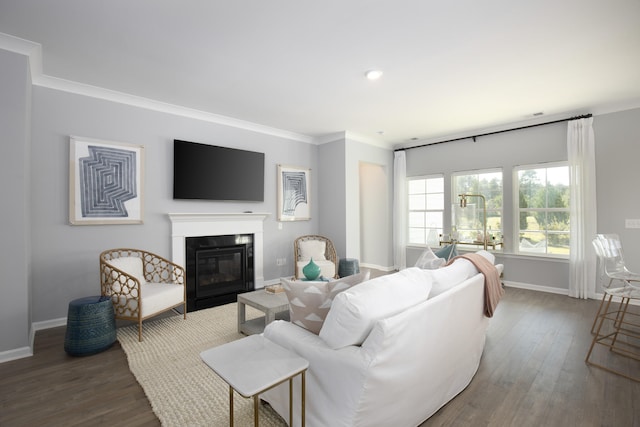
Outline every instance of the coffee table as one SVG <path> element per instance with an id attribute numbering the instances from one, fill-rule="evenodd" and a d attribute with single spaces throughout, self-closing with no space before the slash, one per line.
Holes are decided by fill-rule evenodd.
<path id="1" fill-rule="evenodd" d="M 309 365 L 307 360 L 259 335 L 253 335 L 248 337 L 206 350 L 200 353 L 201 359 L 229 385 L 229 397 L 230 427 L 234 425 L 233 401 L 234 395 L 234 390 L 246 398 L 252 397 L 254 401 L 254 425 L 259 426 L 258 410 L 259 406 L 259 394 L 289 380 L 289 425 L 293 425 L 293 378 L 301 374 L 301 425 L 305 427 L 305 372 Z"/>
<path id="2" fill-rule="evenodd" d="M 273 294 L 266 292 L 263 288 L 255 291 L 239 294 L 237 298 L 238 332 L 246 335 L 261 334 L 266 326 L 277 318 L 288 320 L 289 310 L 289 304 L 285 293 L 283 292 Z M 265 313 L 264 317 L 248 320 L 246 318 L 246 304 Z"/>

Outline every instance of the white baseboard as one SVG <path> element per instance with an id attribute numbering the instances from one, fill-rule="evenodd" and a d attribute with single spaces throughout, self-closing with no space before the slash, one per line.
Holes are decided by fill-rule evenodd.
<path id="1" fill-rule="evenodd" d="M 563 295 L 568 295 L 568 291 L 567 289 L 545 286 L 537 285 L 519 282 L 507 281 L 502 281 L 506 287 L 510 287 L 529 290 L 558 294 Z"/>
<path id="2" fill-rule="evenodd" d="M 374 264 L 366 263 L 360 263 L 360 267 L 363 268 L 368 268 L 388 272 L 394 271 L 394 267 L 392 266 L 382 266 Z"/>
<path id="3" fill-rule="evenodd" d="M 10 350 L 2 352 L 0 352 L 0 363 L 2 363 L 14 360 L 33 356 L 33 348 L 26 346 L 19 348 Z"/>

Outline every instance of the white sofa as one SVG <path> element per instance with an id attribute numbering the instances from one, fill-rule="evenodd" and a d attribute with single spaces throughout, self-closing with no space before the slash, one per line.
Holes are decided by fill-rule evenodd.
<path id="1" fill-rule="evenodd" d="M 452 265 L 436 270 L 422 270 L 415 267 L 365 282 L 339 294 L 335 297 L 319 336 L 287 321 L 274 321 L 264 330 L 265 337 L 307 359 L 310 365 L 306 375 L 306 424 L 311 427 L 328 426 L 378 426 L 411 427 L 419 425 L 464 389 L 470 382 L 478 368 L 483 350 L 488 319 L 484 314 L 484 278 L 468 260 L 458 259 Z M 285 420 L 289 419 L 289 387 L 285 383 L 261 395 Z M 294 425 L 300 425 L 300 380 L 294 380 Z M 493 255 L 486 253 L 493 264 Z M 368 313 L 370 306 L 376 306 Z"/>

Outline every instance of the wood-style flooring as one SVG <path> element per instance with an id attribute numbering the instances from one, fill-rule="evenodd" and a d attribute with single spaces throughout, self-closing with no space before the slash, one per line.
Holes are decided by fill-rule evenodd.
<path id="1" fill-rule="evenodd" d="M 443 426 L 640 426 L 640 384 L 585 364 L 584 359 L 591 341 L 590 328 L 600 302 L 579 300 L 560 295 L 509 288 L 490 324 L 486 345 L 480 367 L 470 386 L 424 423 L 422 427 Z M 124 352 L 117 342 L 107 351 L 87 357 L 69 357 L 63 350 L 65 326 L 41 331 L 36 334 L 34 356 L 0 364 L 0 427 L 35 426 L 160 426 L 142 390 L 129 370 Z M 640 375 L 640 362 L 626 360 L 621 367 L 636 375 Z"/>

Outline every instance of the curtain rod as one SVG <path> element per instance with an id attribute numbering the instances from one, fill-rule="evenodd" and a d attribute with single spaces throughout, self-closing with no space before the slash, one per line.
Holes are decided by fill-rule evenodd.
<path id="1" fill-rule="evenodd" d="M 395 149 L 394 151 L 402 151 L 411 149 L 416 148 L 420 148 L 432 145 L 436 145 L 451 142 L 467 139 L 471 139 L 475 142 L 477 138 L 497 134 L 524 129 L 546 125 L 582 119 L 585 118 L 591 118 L 593 114 L 585 114 L 587 115 L 582 115 L 553 121 L 535 124 L 502 130 L 469 136 L 461 137 L 442 141 L 414 146 Z"/>

